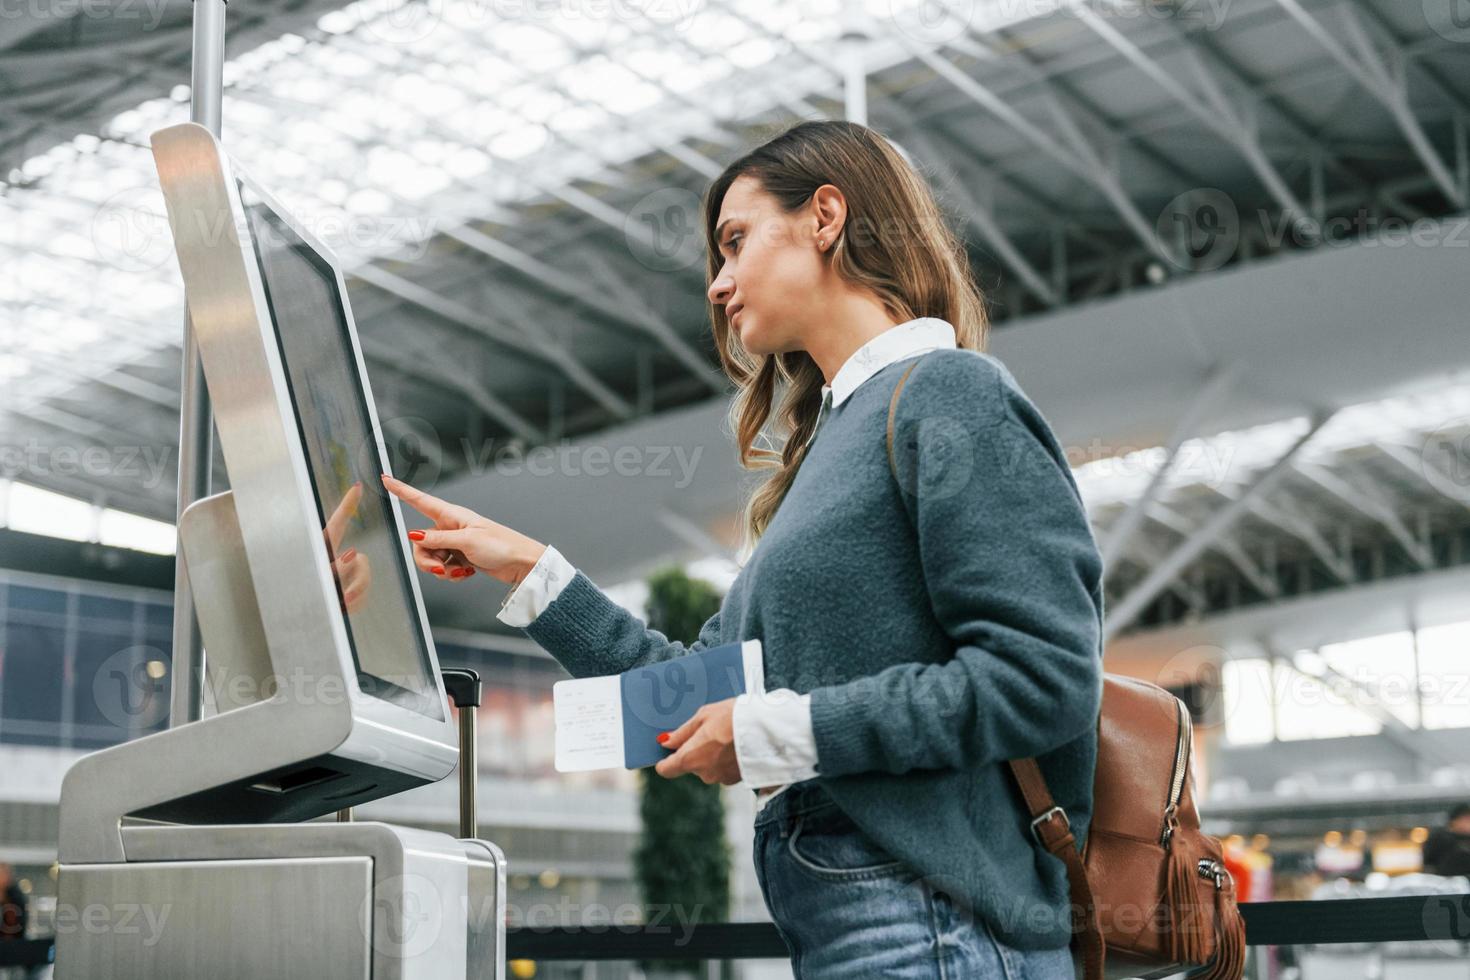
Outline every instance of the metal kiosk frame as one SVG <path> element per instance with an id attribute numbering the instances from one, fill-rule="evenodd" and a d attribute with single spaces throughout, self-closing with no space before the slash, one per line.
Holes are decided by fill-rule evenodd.
<path id="1" fill-rule="evenodd" d="M 137 909 L 156 929 L 91 928 L 58 922 L 57 976 L 66 980 L 208 975 L 221 978 L 392 978 L 503 977 L 505 856 L 490 842 L 439 833 L 376 823 L 302 822 L 444 778 L 461 755 L 396 498 L 378 499 L 379 557 L 392 566 L 377 601 L 403 604 L 398 621 L 418 650 L 390 647 L 384 656 L 403 660 L 407 685 L 369 686 L 323 542 L 322 513 L 267 285 L 264 254 L 246 217 L 243 189 L 283 223 L 331 279 L 355 401 L 371 430 L 360 450 L 384 471 L 387 457 L 340 269 L 332 254 L 236 168 L 206 127 L 190 122 L 155 132 L 153 144 L 198 345 L 232 489 L 190 503 L 179 520 L 181 558 L 193 596 L 217 714 L 82 757 L 65 776 L 61 796 L 59 908 L 83 911 Z M 334 696 L 303 696 L 296 675 Z"/>

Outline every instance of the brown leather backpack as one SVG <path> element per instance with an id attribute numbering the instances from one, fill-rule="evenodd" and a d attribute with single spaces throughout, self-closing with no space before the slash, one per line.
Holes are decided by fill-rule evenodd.
<path id="1" fill-rule="evenodd" d="M 1161 977 L 1209 963 L 1207 971 L 1191 975 L 1190 980 L 1241 980 L 1245 956 L 1245 929 L 1219 839 L 1202 832 L 1195 802 L 1191 762 L 1192 724 L 1186 704 L 1156 684 L 1105 673 L 1093 794 L 1093 813 L 1080 854 L 1064 809 L 1055 804 L 1035 759 L 1008 760 L 1028 809 L 1034 839 L 1066 865 L 1073 918 L 1074 952 L 1086 980 L 1129 977 Z M 912 363 L 902 375 L 889 404 L 887 446 L 890 468 L 898 478 L 893 446 L 896 409 Z"/>

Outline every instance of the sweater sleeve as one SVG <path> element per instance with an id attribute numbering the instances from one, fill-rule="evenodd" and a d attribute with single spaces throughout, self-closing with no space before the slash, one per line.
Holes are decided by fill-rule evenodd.
<path id="1" fill-rule="evenodd" d="M 900 774 L 912 769 L 967 768 L 1038 755 L 1079 737 L 1096 724 L 1101 705 L 1102 562 L 1077 487 L 1053 433 L 1002 366 L 987 355 L 957 350 L 916 368 L 900 398 L 894 449 L 900 492 L 916 532 L 920 564 L 934 614 L 954 645 L 954 657 L 942 663 L 902 663 L 844 684 L 813 689 L 810 709 L 822 777 L 872 771 Z"/>
<path id="2" fill-rule="evenodd" d="M 701 626 L 697 641 L 688 645 L 670 639 L 660 631 L 648 628 L 645 622 L 611 599 L 595 585 L 585 573 L 577 570 L 556 596 L 522 631 L 549 653 L 574 677 L 604 676 L 671 659 L 720 644 L 722 616 L 718 611 Z"/>

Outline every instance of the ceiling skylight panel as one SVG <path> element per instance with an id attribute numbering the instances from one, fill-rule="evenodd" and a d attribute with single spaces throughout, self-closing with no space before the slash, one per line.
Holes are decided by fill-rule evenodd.
<path id="1" fill-rule="evenodd" d="M 444 191 L 455 182 L 438 164 L 438 160 L 420 162 L 411 180 L 394 186 L 393 190 L 399 198 L 408 201 L 419 201 Z M 353 199 L 349 197 L 349 208 Z"/>
<path id="2" fill-rule="evenodd" d="M 102 135 L 109 138 L 113 146 L 118 140 L 146 147 L 151 133 L 158 128 L 172 123 L 186 121 L 188 109 L 168 98 L 159 98 L 144 103 L 134 109 L 120 114 L 101 128 Z"/>
<path id="3" fill-rule="evenodd" d="M 571 62 L 573 51 L 569 43 L 552 32 L 535 25 L 527 23 L 506 22 L 490 28 L 489 35 L 493 43 L 512 63 L 540 72 L 559 67 Z"/>
<path id="4" fill-rule="evenodd" d="M 723 58 L 711 58 L 705 57 L 691 63 L 679 73 L 667 80 L 667 84 L 676 91 L 687 94 L 696 92 L 732 78 L 737 72 L 735 65 Z"/>
<path id="5" fill-rule="evenodd" d="M 162 325 L 168 336 L 173 336 L 182 332 L 183 298 L 182 285 L 177 265 L 171 262 L 159 270 L 158 278 L 145 279 L 109 269 L 102 279 L 103 284 L 120 303 L 112 308 L 128 310 L 131 320 L 160 322 L 156 317 L 160 314 L 171 317 L 177 312 L 179 318 L 177 322 L 171 320 Z"/>
<path id="6" fill-rule="evenodd" d="M 546 89 L 530 89 L 523 100 L 516 108 L 517 114 L 526 120 L 533 121 L 551 120 L 574 104 L 568 98 L 559 92 Z"/>
<path id="7" fill-rule="evenodd" d="M 366 147 L 363 159 L 364 167 L 362 173 L 368 181 L 390 187 L 399 181 L 410 179 L 417 164 L 408 154 L 394 146 L 383 144 Z"/>
<path id="8" fill-rule="evenodd" d="M 547 90 L 545 83 L 539 80 L 525 81 L 504 90 L 495 97 L 494 102 L 499 105 L 518 112 L 522 111 L 522 106 Z"/>
<path id="9" fill-rule="evenodd" d="M 535 153 L 549 145 L 549 133 L 543 125 L 532 123 L 522 123 L 517 125 L 513 125 L 490 142 L 489 149 L 493 157 L 509 160 L 518 160 Z M 572 110 L 558 117 L 558 127 L 571 115 L 575 115 L 578 110 Z"/>
<path id="10" fill-rule="evenodd" d="M 754 36 L 749 27 L 739 19 L 722 11 L 708 10 L 690 20 L 688 27 L 683 32 L 684 39 L 693 46 L 709 53 L 721 53 L 729 48 Z"/>
<path id="11" fill-rule="evenodd" d="M 448 115 L 443 122 L 445 128 L 460 135 L 463 142 L 469 145 L 485 146 L 495 137 L 510 128 L 521 123 L 517 116 L 501 107 L 490 104 L 475 105 L 471 104 Z"/>
<path id="12" fill-rule="evenodd" d="M 661 96 L 657 88 L 641 80 L 634 74 L 605 56 L 599 55 L 581 64 L 575 72 L 567 72 L 561 82 L 572 96 L 583 101 L 600 105 L 617 114 L 626 115 L 647 107 L 659 101 Z"/>
<path id="13" fill-rule="evenodd" d="M 559 133 L 583 133 L 609 127 L 612 121 L 611 114 L 599 106 L 591 104 L 571 105 L 550 122 L 553 130 Z"/>
<path id="14" fill-rule="evenodd" d="M 345 50 L 341 45 L 321 45 L 317 49 L 319 62 L 335 75 L 342 79 L 351 79 L 369 76 L 374 73 L 374 67 L 371 61 L 354 52 Z"/>
<path id="15" fill-rule="evenodd" d="M 726 58 L 739 68 L 752 69 L 768 63 L 777 55 L 777 49 L 769 39 L 758 37 L 744 42 L 728 50 L 725 54 Z"/>
<path id="16" fill-rule="evenodd" d="M 497 22 L 493 14 L 493 6 L 487 12 L 487 5 L 471 0 L 446 0 L 436 11 L 439 23 L 442 27 L 451 29 L 446 32 L 462 36 L 484 32 L 488 26 Z M 438 34 L 439 30 L 432 32 Z"/>
<path id="17" fill-rule="evenodd" d="M 433 80 L 421 73 L 413 72 L 391 79 L 388 84 L 395 99 L 402 104 L 411 105 L 425 112 L 436 112 L 446 105 L 452 106 L 461 104 L 465 98 L 459 89 Z"/>
<path id="18" fill-rule="evenodd" d="M 481 53 L 479 57 L 465 63 L 447 65 L 447 76 L 452 82 L 469 96 L 487 100 L 498 100 L 507 88 L 515 84 L 522 76 L 521 70 L 500 58 Z"/>
<path id="19" fill-rule="evenodd" d="M 619 57 L 630 70 L 658 80 L 673 87 L 673 83 L 691 67 L 691 59 L 679 49 L 657 39 L 643 39 L 636 48 L 622 50 Z"/>
<path id="20" fill-rule="evenodd" d="M 0 280 L 0 291 L 11 292 L 14 300 L 21 302 L 35 302 L 45 305 L 58 300 L 65 300 L 76 288 L 78 278 L 71 273 L 70 264 L 40 255 L 21 255 L 12 257 L 5 263 L 13 269 L 13 273 Z"/>
<path id="21" fill-rule="evenodd" d="M 587 49 L 607 46 L 617 40 L 609 36 L 612 29 L 617 22 L 616 8 L 610 6 L 600 10 L 590 5 L 579 5 L 575 10 L 569 5 L 563 7 L 554 18 L 547 18 L 547 27 L 567 39 L 578 48 Z"/>
<path id="22" fill-rule="evenodd" d="M 20 171 L 24 177 L 31 180 L 42 178 L 50 174 L 57 164 L 53 157 L 43 154 L 28 159 L 21 164 Z"/>
<path id="23" fill-rule="evenodd" d="M 462 146 L 446 155 L 443 162 L 446 172 L 461 180 L 469 180 L 482 175 L 491 169 L 492 162 L 490 156 L 473 146 Z"/>
<path id="24" fill-rule="evenodd" d="M 272 173 L 276 176 L 293 182 L 299 179 L 306 178 L 314 169 L 311 163 L 303 156 L 283 147 L 277 150 L 271 159 Z"/>
<path id="25" fill-rule="evenodd" d="M 333 108 L 322 107 L 315 111 L 312 119 L 303 119 L 287 144 L 302 147 L 310 147 L 320 138 L 318 134 L 329 133 L 354 145 L 352 153 L 357 153 L 356 145 L 377 141 L 381 137 L 383 121 L 377 110 L 382 103 L 369 92 L 356 92 L 350 99 L 346 97 Z M 413 128 L 408 116 L 404 112 L 402 129 Z"/>
<path id="26" fill-rule="evenodd" d="M 28 350 L 57 354 L 68 354 L 101 338 L 103 332 L 92 323 L 53 309 L 37 309 L 27 315 L 27 324 L 30 329 L 27 345 Z"/>
<path id="27" fill-rule="evenodd" d="M 799 44 L 809 44 L 836 39 L 840 32 L 840 19 L 834 14 L 832 17 L 822 16 L 802 16 L 785 28 L 776 32 L 782 37 Z"/>
<path id="28" fill-rule="evenodd" d="M 338 35 L 347 33 L 355 29 L 360 22 L 356 12 L 342 9 L 327 12 L 317 20 L 316 25 L 318 29 L 332 35 Z"/>
<path id="29" fill-rule="evenodd" d="M 50 240 L 49 248 L 54 255 L 82 260 L 94 258 L 96 254 L 96 245 L 90 238 L 69 229 L 56 234 Z"/>
<path id="30" fill-rule="evenodd" d="M 382 191 L 374 188 L 363 188 L 352 193 L 346 203 L 347 210 L 354 215 L 371 216 L 379 216 L 387 214 L 392 208 L 395 200 Z"/>
<path id="31" fill-rule="evenodd" d="M 14 380 L 24 377 L 33 369 L 32 363 L 27 359 L 16 354 L 8 353 L 0 353 L 0 379 Z"/>
<path id="32" fill-rule="evenodd" d="M 250 91 L 259 85 L 253 84 L 238 87 L 235 91 L 226 89 L 223 100 L 223 117 L 225 121 L 225 139 L 231 142 L 238 134 L 253 133 L 280 124 L 279 113 L 249 98 L 234 93 L 238 91 Z"/>
<path id="33" fill-rule="evenodd" d="M 1444 424 L 1444 420 L 1470 416 L 1470 384 L 1457 384 L 1421 395 L 1405 396 L 1343 407 L 1300 451 L 1299 460 L 1331 467 L 1342 453 L 1379 443 L 1415 443 Z M 1186 441 L 1165 482 L 1166 487 L 1218 482 L 1228 470 L 1236 483 L 1248 479 L 1249 475 L 1274 463 L 1306 429 L 1307 419 L 1298 418 Z M 1160 446 L 1121 456 L 1086 462 L 1073 470 L 1089 506 L 1123 502 L 1139 495 L 1165 456 Z"/>

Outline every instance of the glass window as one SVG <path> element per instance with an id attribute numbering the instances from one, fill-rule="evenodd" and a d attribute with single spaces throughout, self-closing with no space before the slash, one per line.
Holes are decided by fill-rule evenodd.
<path id="1" fill-rule="evenodd" d="M 1318 651 L 1331 676 L 1336 678 L 1364 704 L 1374 704 L 1396 716 L 1407 725 L 1413 727 L 1419 724 L 1418 704 L 1414 689 L 1414 637 L 1411 631 L 1400 631 L 1341 643 L 1325 645 Z"/>
<path id="2" fill-rule="evenodd" d="M 1223 664 L 1222 681 L 1224 694 L 1226 739 L 1234 745 L 1267 743 L 1273 738 L 1274 728 L 1272 713 L 1272 686 L 1268 660 L 1260 659 L 1232 659 Z"/>
<path id="3" fill-rule="evenodd" d="M 62 629 L 24 624 L 10 623 L 4 631 L 3 660 L 4 675 L 0 682 L 0 740 L 18 744 L 41 745 L 62 745 L 61 719 L 64 684 L 65 633 Z"/>
<path id="4" fill-rule="evenodd" d="M 79 598 L 78 612 L 83 619 L 103 619 L 114 620 L 131 625 L 135 614 L 135 605 L 134 601 L 83 593 Z"/>
<path id="5" fill-rule="evenodd" d="M 84 748 L 95 748 L 117 743 L 136 736 L 166 717 L 169 697 L 167 672 L 158 668 L 163 664 L 160 651 L 135 643 L 131 626 L 112 627 L 87 625 L 78 629 L 70 694 L 72 699 L 73 745 Z"/>
<path id="6" fill-rule="evenodd" d="M 1470 621 L 1423 629 L 1418 633 L 1420 681 L 1423 703 L 1423 723 L 1425 728 L 1435 729 L 1470 726 Z"/>
<path id="7" fill-rule="evenodd" d="M 52 589 L 41 589 L 15 585 L 8 588 L 8 605 L 11 610 L 33 611 L 65 615 L 67 606 L 67 593 Z"/>

